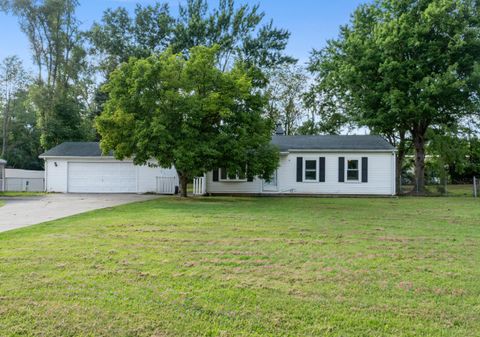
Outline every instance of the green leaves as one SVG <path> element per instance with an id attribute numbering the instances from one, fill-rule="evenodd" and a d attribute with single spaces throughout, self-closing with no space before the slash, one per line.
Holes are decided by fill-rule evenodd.
<path id="1" fill-rule="evenodd" d="M 102 58 L 99 67 L 106 76 L 120 64 L 127 61 L 131 57 L 144 58 L 156 53 L 164 52 L 170 46 L 175 53 L 182 53 L 185 57 L 189 57 L 189 52 L 193 47 L 202 46 L 212 47 L 216 45 L 218 49 L 216 56 L 219 69 L 224 70 L 231 69 L 236 60 L 240 59 L 252 66 L 264 69 L 295 61 L 290 57 L 283 54 L 291 34 L 287 30 L 275 28 L 272 22 L 261 24 L 266 14 L 259 10 L 259 5 L 252 6 L 245 4 L 238 5 L 232 0 L 219 0 L 218 6 L 210 10 L 206 0 L 188 0 L 185 5 L 180 5 L 178 16 L 173 16 L 167 4 L 160 4 L 144 6 L 138 5 L 132 18 L 125 8 L 109 9 L 104 13 L 101 23 L 95 23 L 86 34 L 92 45 L 89 53 Z"/>
<path id="2" fill-rule="evenodd" d="M 189 52 L 190 57 L 187 61 L 181 54 L 176 54 L 170 49 L 161 54 L 138 60 L 133 58 L 113 72 L 105 89 L 109 96 L 104 112 L 96 121 L 97 128 L 102 137 L 102 149 L 106 151 L 113 150 L 118 158 L 133 157 L 136 164 L 143 164 L 150 159 L 156 159 L 161 166 L 168 167 L 174 165 L 181 176 L 188 178 L 203 174 L 215 168 L 224 167 L 233 172 L 243 172 L 250 176 L 258 175 L 269 176 L 275 169 L 278 162 L 278 152 L 270 146 L 270 123 L 261 117 L 265 100 L 254 90 L 251 79 L 241 65 L 235 65 L 231 71 L 222 72 L 215 66 L 220 47 L 215 46 L 211 48 L 201 47 L 192 48 Z"/>
<path id="3" fill-rule="evenodd" d="M 417 142 L 418 149 L 423 150 L 426 131 L 433 126 L 455 123 L 478 110 L 479 85 L 477 69 L 480 59 L 479 12 L 474 2 L 469 0 L 383 0 L 370 4 L 360 6 L 354 13 L 350 25 L 342 27 L 339 39 L 330 41 L 324 50 L 314 52 L 309 67 L 318 76 L 311 94 L 331 103 L 326 104 L 326 117 L 335 116 L 340 111 L 348 119 L 354 121 L 359 125 L 369 127 L 372 131 L 391 137 L 408 131 Z M 416 164 L 423 167 L 423 161 Z"/>

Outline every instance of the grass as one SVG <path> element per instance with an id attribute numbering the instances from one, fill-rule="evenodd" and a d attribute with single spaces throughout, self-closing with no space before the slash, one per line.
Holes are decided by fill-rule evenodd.
<path id="1" fill-rule="evenodd" d="M 23 197 L 42 196 L 47 194 L 43 192 L 13 192 L 7 191 L 9 192 L 0 192 L 0 197 Z"/>
<path id="2" fill-rule="evenodd" d="M 4 206 L 4 203 L 1 199 L 0 202 L 0 207 Z"/>
<path id="3" fill-rule="evenodd" d="M 0 331 L 2 336 L 353 336 L 473 336 L 480 334 L 480 201 L 472 198 L 404 198 L 387 199 L 267 198 L 203 198 L 186 200 L 166 198 L 88 213 L 28 228 L 0 234 Z"/>

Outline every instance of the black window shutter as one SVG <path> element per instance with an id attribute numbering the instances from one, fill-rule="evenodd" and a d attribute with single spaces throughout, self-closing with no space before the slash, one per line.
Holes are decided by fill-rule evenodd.
<path id="1" fill-rule="evenodd" d="M 325 182 L 325 157 L 320 157 L 319 160 L 319 182 Z"/>
<path id="2" fill-rule="evenodd" d="M 345 180 L 345 158 L 343 157 L 339 157 L 338 174 L 338 181 L 340 182 L 344 182 Z"/>
<path id="3" fill-rule="evenodd" d="M 367 181 L 368 183 L 368 157 L 362 157 L 362 182 L 366 183 Z"/>
<path id="4" fill-rule="evenodd" d="M 303 180 L 303 157 L 297 157 L 297 164 L 296 181 L 298 182 L 302 182 Z"/>
<path id="5" fill-rule="evenodd" d="M 214 182 L 218 182 L 219 180 L 219 169 L 214 169 L 213 172 L 213 180 Z"/>

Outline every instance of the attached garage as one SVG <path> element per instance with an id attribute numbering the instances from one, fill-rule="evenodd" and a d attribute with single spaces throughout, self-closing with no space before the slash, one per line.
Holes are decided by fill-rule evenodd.
<path id="1" fill-rule="evenodd" d="M 137 193 L 136 167 L 130 163 L 114 162 L 71 162 L 68 166 L 68 192 L 73 193 Z"/>
<path id="2" fill-rule="evenodd" d="M 178 178 L 175 170 L 156 167 L 153 161 L 149 165 L 141 166 L 134 165 L 131 160 L 118 161 L 110 154 L 104 157 L 97 142 L 66 142 L 48 151 L 39 157 L 45 159 L 45 183 L 47 192 L 72 193 L 148 193 L 173 194 L 177 190 Z"/>

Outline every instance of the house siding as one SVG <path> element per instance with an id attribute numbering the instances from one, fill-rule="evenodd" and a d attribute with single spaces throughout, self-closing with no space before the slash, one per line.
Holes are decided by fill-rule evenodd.
<path id="1" fill-rule="evenodd" d="M 226 194 L 230 193 L 237 194 L 258 194 L 262 192 L 262 185 L 263 181 L 258 178 L 254 178 L 254 180 L 250 182 L 246 181 L 242 182 L 228 181 L 229 182 L 221 181 L 213 181 L 213 171 L 206 174 L 207 180 L 207 193 L 218 194 Z"/>
<path id="2" fill-rule="evenodd" d="M 45 166 L 46 192 L 68 193 L 68 165 L 73 162 L 80 163 L 90 162 L 95 163 L 115 163 L 120 161 L 110 158 L 47 158 L 45 161 Z M 136 170 L 136 193 L 155 193 L 157 188 L 156 177 L 177 177 L 177 172 L 173 169 L 168 169 L 146 166 L 135 166 Z M 122 162 L 129 163 L 133 166 L 133 162 L 127 160 Z"/>
<path id="3" fill-rule="evenodd" d="M 348 195 L 395 195 L 395 154 L 391 152 L 350 152 L 334 153 L 317 151 L 319 152 L 293 152 L 281 156 L 277 176 L 277 191 L 263 191 L 263 180 L 257 178 L 252 182 L 213 182 L 212 173 L 207 174 L 207 193 L 214 194 L 242 193 L 247 194 L 277 194 Z M 325 157 L 325 182 L 316 181 L 312 182 L 307 181 L 297 182 L 297 157 L 301 157 L 305 160 L 317 160 L 321 157 Z M 345 167 L 347 159 L 358 159 L 360 169 L 358 182 L 339 182 L 339 157 L 345 157 Z M 362 178 L 361 166 L 363 157 L 368 157 L 368 182 L 361 182 Z"/>

